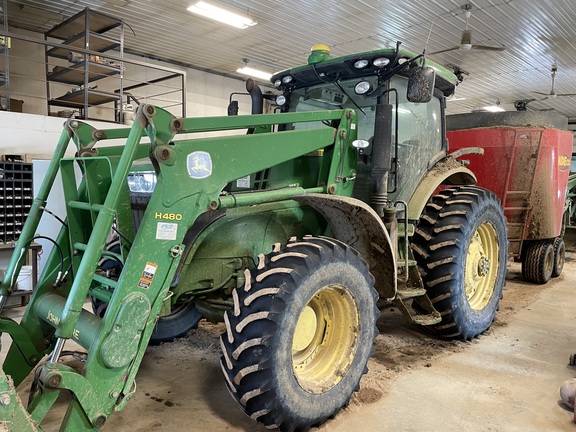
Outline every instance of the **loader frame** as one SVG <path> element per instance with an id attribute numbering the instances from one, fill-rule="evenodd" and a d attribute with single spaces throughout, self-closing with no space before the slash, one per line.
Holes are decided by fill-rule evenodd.
<path id="1" fill-rule="evenodd" d="M 356 113 L 352 110 L 196 119 L 180 119 L 157 107 L 145 104 L 139 108 L 132 129 L 96 130 L 87 124 L 74 120 L 67 121 L 46 176 L 22 232 L 13 256 L 0 289 L 0 303 L 5 304 L 42 215 L 42 210 L 57 173 L 62 172 L 68 218 L 56 241 L 58 246 L 51 254 L 21 323 L 17 324 L 8 318 L 0 318 L 0 332 L 7 333 L 14 339 L 3 369 L 18 384 L 37 366 L 33 394 L 28 409 L 30 430 L 36 430 L 63 390 L 74 395 L 62 424 L 62 431 L 99 430 L 113 412 L 122 410 L 135 391 L 134 378 L 185 248 L 184 235 L 202 213 L 222 208 L 286 200 L 311 194 L 352 195 L 352 182 L 344 180 L 354 174 L 355 154 L 350 142 L 355 138 Z M 234 197 L 220 194 L 228 182 L 268 167 L 333 145 L 333 152 L 327 152 L 328 181 L 326 185 L 305 189 L 298 185 Z M 158 182 L 139 230 L 134 237 L 128 198 L 127 176 L 134 161 L 149 156 L 158 170 Z M 274 124 L 334 120 L 338 126 L 274 133 L 275 146 L 270 146 L 270 133 L 173 141 L 174 135 L 219 130 L 243 129 Z M 98 293 L 98 286 L 114 286 L 103 320 L 83 308 L 88 293 Z M 89 352 L 80 371 L 58 362 L 70 338 Z M 9 404 L 0 404 L 0 418 L 19 423 L 25 414 L 8 385 Z M 97 264 L 103 255 L 123 262 L 124 269 L 117 281 L 97 272 Z M 105 241 L 114 222 L 122 234 L 123 254 L 114 254 L 105 250 Z M 101 141 L 125 138 L 124 146 L 96 147 Z M 74 158 L 65 158 L 66 150 L 72 140 L 78 149 Z M 83 179 L 77 188 L 74 166 L 80 166 Z M 227 163 L 227 154 L 236 154 L 234 163 Z M 39 364 L 40 360 L 49 354 L 48 362 Z M 141 143 L 146 135 L 150 143 Z"/>

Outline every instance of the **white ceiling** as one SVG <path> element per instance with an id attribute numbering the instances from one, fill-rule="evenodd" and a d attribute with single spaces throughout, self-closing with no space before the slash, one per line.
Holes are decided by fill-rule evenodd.
<path id="1" fill-rule="evenodd" d="M 472 16 L 469 23 L 475 44 L 507 47 L 505 51 L 453 51 L 429 56 L 438 63 L 455 65 L 470 73 L 457 88 L 456 97 L 466 99 L 449 102 L 449 113 L 462 113 L 498 100 L 507 110 L 514 110 L 513 103 L 517 99 L 544 98 L 532 91 L 548 93 L 551 87 L 550 68 L 554 60 L 558 66 L 555 89 L 557 93 L 576 93 L 576 0 L 403 0 L 210 0 L 248 13 L 259 24 L 241 31 L 192 14 L 185 9 L 195 0 L 9 0 L 8 15 L 10 26 L 43 32 L 86 7 L 121 18 L 134 30 L 135 35 L 127 28 L 125 34 L 126 50 L 230 76 L 238 76 L 235 71 L 247 57 L 251 66 L 273 72 L 305 63 L 310 47 L 318 42 L 329 45 L 334 56 L 338 56 L 392 46 L 400 40 L 404 49 L 415 52 L 433 52 L 458 45 L 465 22 L 463 5 L 472 5 Z M 555 112 L 576 120 L 576 96 L 535 101 L 528 106 L 541 109 L 554 108 Z"/>

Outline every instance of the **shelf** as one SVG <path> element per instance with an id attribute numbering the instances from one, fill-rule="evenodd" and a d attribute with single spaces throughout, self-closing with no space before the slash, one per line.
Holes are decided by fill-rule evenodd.
<path id="1" fill-rule="evenodd" d="M 0 162 L 0 243 L 7 243 L 16 241 L 20 234 L 25 220 L 29 213 L 32 205 L 33 167 L 31 163 L 13 162 Z"/>
<path id="2" fill-rule="evenodd" d="M 78 110 L 78 118 L 88 119 L 89 115 L 89 107 L 114 102 L 116 110 L 120 99 L 118 95 L 94 89 L 94 85 L 88 84 L 100 80 L 106 81 L 102 88 L 116 87 L 116 82 L 122 87 L 121 73 L 122 73 L 121 63 L 109 61 L 95 53 L 103 53 L 111 50 L 118 49 L 120 58 L 123 58 L 123 20 L 98 12 L 93 11 L 89 6 L 78 13 L 52 28 L 45 33 L 45 39 L 63 39 L 62 46 L 47 46 L 45 53 L 46 59 L 46 72 L 48 103 L 48 115 L 52 115 L 51 106 L 71 108 Z M 73 87 L 70 92 L 60 96 L 65 90 L 53 83 L 68 85 Z M 51 71 L 53 65 L 49 62 L 49 58 L 57 58 L 56 65 Z M 86 49 L 94 54 L 90 55 L 77 51 Z M 113 29 L 118 29 L 112 34 L 103 34 Z M 63 64 L 61 60 L 69 60 L 68 65 Z M 116 76 L 114 80 L 105 79 Z"/>
<path id="3" fill-rule="evenodd" d="M 71 47 L 83 49 L 89 49 L 93 51 L 104 52 L 119 47 L 120 43 L 116 40 L 98 33 L 90 32 L 89 37 L 88 46 L 86 46 L 84 33 L 79 34 L 63 42 L 63 44 L 69 45 Z M 48 50 L 46 54 L 49 56 L 58 58 L 67 59 L 71 50 L 59 47 L 55 47 Z"/>
<path id="4" fill-rule="evenodd" d="M 60 39 L 67 39 L 71 37 L 85 32 L 86 28 L 86 10 L 84 10 L 64 21 L 50 30 L 45 35 L 48 37 L 52 37 Z M 121 20 L 117 18 L 91 10 L 89 10 L 89 32 L 102 33 L 108 31 L 121 25 Z"/>
<path id="5" fill-rule="evenodd" d="M 63 68 L 49 74 L 48 73 L 47 80 L 66 84 L 77 85 L 84 85 L 85 72 L 84 67 L 85 62 L 81 62 L 68 67 Z M 88 66 L 88 82 L 91 82 L 120 73 L 120 68 L 103 64 L 98 62 L 89 61 Z"/>
<path id="6" fill-rule="evenodd" d="M 53 106 L 58 106 L 72 108 L 83 108 L 85 100 L 85 90 L 78 90 L 78 91 L 66 94 L 57 98 L 50 100 L 48 103 Z M 87 91 L 88 95 L 88 106 L 93 106 L 120 100 L 119 95 L 111 93 L 90 89 Z"/>

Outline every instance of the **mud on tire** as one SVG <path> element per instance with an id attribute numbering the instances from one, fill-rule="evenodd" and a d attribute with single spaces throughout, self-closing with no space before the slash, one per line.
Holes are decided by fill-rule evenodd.
<path id="1" fill-rule="evenodd" d="M 379 312 L 376 307 L 377 295 L 367 264 L 357 252 L 342 243 L 330 238 L 305 237 L 301 240 L 290 241 L 286 246 L 275 245 L 273 253 L 261 257 L 257 268 L 246 272 L 246 284 L 233 292 L 234 308 L 225 314 L 226 332 L 221 337 L 222 352 L 221 365 L 228 389 L 233 397 L 249 416 L 270 428 L 277 427 L 283 432 L 304 431 L 323 422 L 347 404 L 353 392 L 358 390 L 361 376 L 367 372 L 367 362 L 373 351 L 373 342 L 377 333 L 376 324 Z"/>
<path id="2" fill-rule="evenodd" d="M 413 239 L 412 249 L 429 296 L 434 306 L 442 314 L 442 322 L 431 327 L 444 337 L 469 340 L 484 332 L 491 325 L 498 307 L 505 281 L 507 254 L 507 234 L 506 221 L 498 198 L 490 191 L 474 186 L 463 186 L 444 190 L 428 203 L 421 217 Z"/>

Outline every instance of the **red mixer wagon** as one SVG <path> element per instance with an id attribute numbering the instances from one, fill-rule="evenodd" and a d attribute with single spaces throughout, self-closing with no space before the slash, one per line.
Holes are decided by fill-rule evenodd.
<path id="1" fill-rule="evenodd" d="M 447 116 L 447 134 L 450 151 L 473 147 L 483 148 L 484 155 L 469 154 L 465 156 L 469 161 L 469 167 L 477 177 L 479 185 L 494 192 L 500 199 L 507 218 L 509 253 L 515 260 L 522 263 L 522 275 L 525 280 L 536 283 L 546 283 L 549 279 L 560 275 L 565 260 L 565 248 L 562 236 L 562 222 L 574 135 L 567 128 L 567 119 L 559 115 L 543 112 L 516 111 L 496 113 L 484 112 Z"/>

